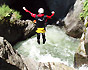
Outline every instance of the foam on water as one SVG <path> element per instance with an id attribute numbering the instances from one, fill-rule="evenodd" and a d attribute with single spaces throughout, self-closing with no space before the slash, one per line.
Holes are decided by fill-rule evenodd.
<path id="1" fill-rule="evenodd" d="M 18 43 L 15 47 L 19 53 L 26 57 L 30 57 L 36 60 L 36 61 L 45 62 L 59 62 L 72 66 L 73 64 L 74 54 L 79 44 L 79 41 L 78 40 L 73 38 L 66 35 L 64 31 L 62 31 L 59 27 L 53 26 L 48 26 L 46 30 L 46 43 L 44 44 L 42 44 L 42 36 L 41 38 L 41 42 L 40 46 L 38 43 L 37 45 L 37 40 L 36 35 L 29 39 L 25 41 Z"/>
<path id="2" fill-rule="evenodd" d="M 88 70 L 88 68 L 85 64 L 80 67 L 79 66 L 79 70 Z"/>

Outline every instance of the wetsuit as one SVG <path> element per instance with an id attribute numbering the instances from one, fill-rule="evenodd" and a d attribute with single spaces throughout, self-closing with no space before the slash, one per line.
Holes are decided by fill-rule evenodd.
<path id="1" fill-rule="evenodd" d="M 46 33 L 45 28 L 47 20 L 47 19 L 51 19 L 51 18 L 54 14 L 53 12 L 51 16 L 50 16 L 42 14 L 38 14 L 38 15 L 32 13 L 26 9 L 25 11 L 30 13 L 32 17 L 34 17 L 36 20 L 37 21 L 36 26 L 37 30 L 36 28 L 37 36 L 37 41 L 40 45 L 40 33 L 42 33 L 43 43 L 44 44 L 46 40 L 45 37 L 45 31 Z"/>

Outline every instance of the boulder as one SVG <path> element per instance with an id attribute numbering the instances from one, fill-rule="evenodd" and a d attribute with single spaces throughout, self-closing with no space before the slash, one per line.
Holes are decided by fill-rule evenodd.
<path id="1" fill-rule="evenodd" d="M 72 68 L 61 63 L 55 62 L 49 62 L 45 63 L 39 63 L 39 65 L 38 69 L 41 70 L 77 70 L 73 68 Z"/>
<path id="2" fill-rule="evenodd" d="M 83 6 L 83 2 L 86 0 L 76 0 L 76 4 L 75 2 L 74 7 L 72 11 L 71 9 L 65 18 L 64 21 L 65 21 L 66 29 L 66 34 L 72 37 L 79 38 L 80 38 L 83 32 L 84 26 L 82 21 L 80 21 L 80 17 L 79 16 L 82 11 Z"/>
<path id="3" fill-rule="evenodd" d="M 79 53 L 75 53 L 74 58 L 74 67 L 76 68 L 80 67 L 85 64 L 87 67 L 88 65 L 88 56 L 86 55 L 81 54 Z"/>
<path id="4" fill-rule="evenodd" d="M 68 66 L 62 63 L 56 62 L 37 62 L 34 60 L 30 58 L 23 58 L 25 64 L 27 65 L 28 69 L 29 70 L 76 70 L 76 69 Z"/>
<path id="5" fill-rule="evenodd" d="M 35 33 L 35 26 L 32 22 L 31 20 L 25 20 L 27 21 L 21 20 L 15 20 L 14 22 L 10 22 L 10 18 L 12 17 L 4 17 L 0 22 L 0 36 L 4 37 L 4 38 L 10 42 L 12 46 L 13 45 L 16 44 L 18 42 L 28 38 L 34 35 Z"/>
<path id="6" fill-rule="evenodd" d="M 80 40 L 80 45 L 77 50 L 76 54 L 75 52 L 74 61 L 74 65 L 75 67 L 79 67 L 85 64 L 86 65 L 88 66 L 88 27 L 85 27 L 85 30 L 83 34 L 82 35 L 82 36 Z"/>
<path id="7" fill-rule="evenodd" d="M 74 56 L 74 67 L 78 68 L 79 67 L 80 67 L 85 64 L 88 64 L 88 58 L 86 52 L 87 50 L 85 48 L 85 33 L 83 33 L 81 39 L 80 38 L 80 43 L 78 48 Z"/>
<path id="8" fill-rule="evenodd" d="M 2 37 L 0 37 L 0 70 L 28 70 L 21 57 L 12 47 L 10 43 Z M 5 67 L 6 67 L 6 68 L 5 69 Z"/>
<path id="9" fill-rule="evenodd" d="M 11 64 L 6 62 L 7 61 L 1 58 L 0 59 L 0 70 L 22 70 L 20 69 L 14 65 Z"/>
<path id="10" fill-rule="evenodd" d="M 36 32 L 35 33 L 36 28 L 34 23 L 30 20 L 26 20 L 25 23 L 28 23 L 28 25 L 24 30 L 24 35 L 23 39 L 26 39 L 34 35 Z"/>
<path id="11" fill-rule="evenodd" d="M 88 55 L 88 27 L 86 28 L 85 37 L 85 42 L 84 43 L 86 55 Z"/>

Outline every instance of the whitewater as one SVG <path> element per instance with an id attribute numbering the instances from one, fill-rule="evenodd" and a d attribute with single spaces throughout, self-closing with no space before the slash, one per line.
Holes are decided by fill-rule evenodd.
<path id="1" fill-rule="evenodd" d="M 18 52 L 20 54 L 25 57 L 29 57 L 39 62 L 60 62 L 65 64 L 71 67 L 73 67 L 74 57 L 75 52 L 76 52 L 79 45 L 80 44 L 79 39 L 74 38 L 70 37 L 67 35 L 66 35 L 64 30 L 59 28 L 58 26 L 50 25 L 48 25 L 46 29 L 46 42 L 44 45 L 42 42 L 42 36 L 41 34 L 40 45 L 37 43 L 37 38 L 36 36 L 38 35 L 35 35 L 28 39 L 24 41 L 17 43 L 14 47 Z M 79 70 L 82 70 L 82 68 L 86 68 L 85 70 L 87 70 L 87 69 L 86 67 L 82 66 L 84 67 L 80 67 Z"/>

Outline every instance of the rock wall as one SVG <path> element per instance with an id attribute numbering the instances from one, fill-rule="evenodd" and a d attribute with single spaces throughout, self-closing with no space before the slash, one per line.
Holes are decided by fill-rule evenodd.
<path id="1" fill-rule="evenodd" d="M 84 31 L 80 40 L 80 44 L 78 48 L 76 53 L 75 54 L 74 61 L 74 65 L 75 67 L 79 67 L 85 64 L 87 67 L 88 65 L 88 27 L 85 26 L 85 27 Z M 88 18 L 86 20 L 85 18 L 84 26 L 88 21 L 87 20 Z"/>
<path id="2" fill-rule="evenodd" d="M 20 69 L 14 65 L 12 65 L 6 62 L 4 59 L 0 58 L 0 70 L 22 70 Z"/>
<path id="3" fill-rule="evenodd" d="M 34 23 L 31 23 L 33 22 L 29 20 L 23 21 L 25 20 L 17 20 L 11 23 L 10 21 L 11 17 L 4 17 L 0 22 L 0 36 L 4 37 L 6 40 L 7 40 L 13 45 L 20 41 L 24 40 L 34 35 L 35 33 L 35 27 Z"/>
<path id="4" fill-rule="evenodd" d="M 66 29 L 66 33 L 70 36 L 77 38 L 80 38 L 82 35 L 84 28 L 83 22 L 81 20 L 80 22 L 80 17 L 79 16 L 82 11 L 83 6 L 83 2 L 86 0 L 76 0 L 76 3 L 74 5 L 73 11 L 72 9 L 67 15 L 64 20 L 65 21 Z"/>
<path id="5" fill-rule="evenodd" d="M 3 70 L 9 70 L 7 69 L 11 70 L 28 70 L 21 57 L 12 47 L 11 44 L 2 37 L 0 37 L 0 69 Z M 4 63 L 1 63 L 2 62 Z M 3 67 L 3 68 L 2 69 L 2 67 Z M 5 67 L 6 67 L 6 68 L 5 69 Z M 12 69 L 12 68 L 13 68 L 14 69 Z"/>

